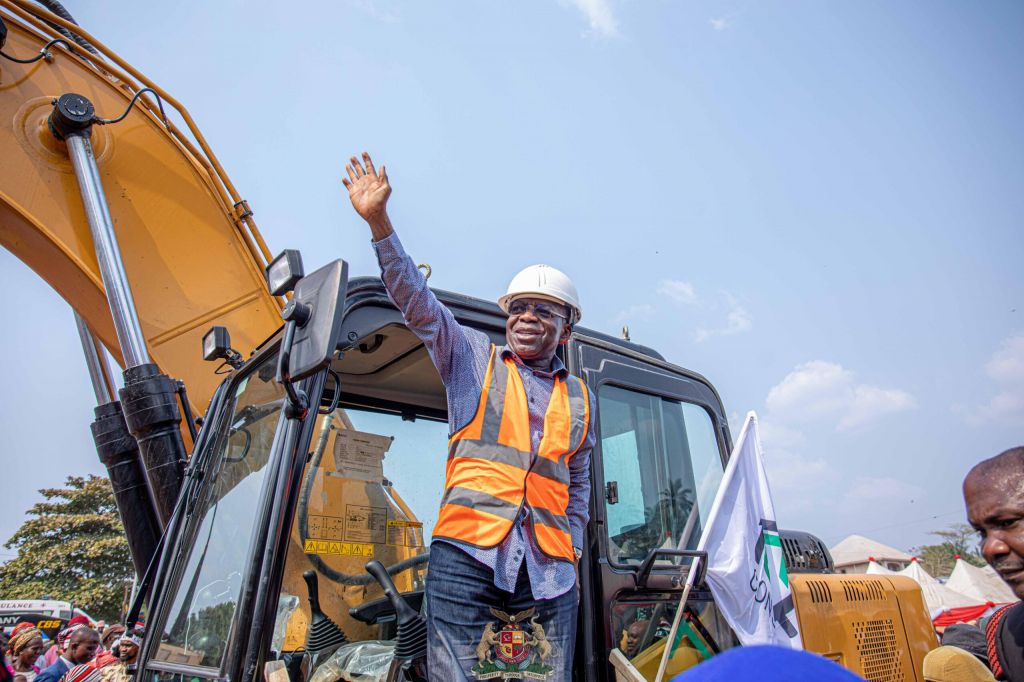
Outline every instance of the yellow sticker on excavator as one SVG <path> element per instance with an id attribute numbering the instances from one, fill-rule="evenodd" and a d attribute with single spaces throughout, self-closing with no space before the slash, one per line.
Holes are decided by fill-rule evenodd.
<path id="1" fill-rule="evenodd" d="M 423 524 L 422 522 L 410 521 L 398 519 L 388 520 L 387 525 L 390 527 L 399 527 L 418 528 L 422 528 Z"/>
<path id="2" fill-rule="evenodd" d="M 351 556 L 367 558 L 372 558 L 374 555 L 374 544 L 369 544 L 355 543 L 307 539 L 304 543 L 304 552 L 308 554 Z"/>

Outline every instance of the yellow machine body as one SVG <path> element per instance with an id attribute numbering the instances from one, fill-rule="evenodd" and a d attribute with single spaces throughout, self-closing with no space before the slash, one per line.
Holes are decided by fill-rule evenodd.
<path id="1" fill-rule="evenodd" d="M 910 682 L 922 680 L 923 660 L 927 653 L 939 645 L 918 584 L 912 579 L 901 576 L 861 575 L 791 574 L 791 585 L 804 648 L 834 661 L 872 682 Z"/>
<path id="2" fill-rule="evenodd" d="M 40 275 L 84 318 L 92 332 L 119 362 L 123 364 L 79 190 L 65 146 L 52 135 L 47 122 L 55 97 L 77 92 L 92 101 L 99 116 L 113 118 L 124 112 L 135 93 L 148 86 L 160 93 L 166 113 L 184 118 L 194 142 L 171 122 L 165 123 L 154 99 L 143 95 L 123 121 L 113 125 L 93 126 L 92 143 L 150 357 L 167 374 L 186 383 L 192 404 L 203 411 L 222 377 L 215 375 L 216 364 L 201 362 L 201 337 L 214 324 L 229 328 L 234 345 L 247 353 L 281 326 L 281 301 L 268 294 L 263 272 L 269 254 L 247 210 L 184 109 L 82 29 L 74 28 L 103 53 L 103 57 L 57 43 L 48 49 L 52 57 L 26 65 L 0 59 L 0 244 Z M 49 40 L 63 37 L 38 18 L 50 14 L 25 0 L 0 0 L 0 10 L 9 31 L 4 52 L 24 59 L 36 55 Z M 75 323 L 69 311 L 68 327 Z"/>

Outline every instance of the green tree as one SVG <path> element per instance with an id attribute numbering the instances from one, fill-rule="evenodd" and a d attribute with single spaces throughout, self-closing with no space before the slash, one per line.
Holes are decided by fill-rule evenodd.
<path id="1" fill-rule="evenodd" d="M 0 566 L 0 592 L 6 599 L 37 599 L 47 594 L 52 599 L 72 602 L 96 618 L 111 620 L 119 618 L 126 588 L 132 582 L 133 570 L 129 550 L 109 480 L 91 475 L 87 478 L 68 477 L 64 488 L 44 489 L 40 491 L 44 499 L 27 512 L 29 518 L 4 546 L 17 549 L 17 557 Z"/>
<path id="2" fill-rule="evenodd" d="M 940 538 L 941 542 L 935 544 L 916 547 L 912 551 L 917 557 L 923 568 L 930 574 L 934 576 L 949 576 L 955 564 L 955 557 L 959 556 L 965 561 L 976 566 L 983 566 L 985 561 L 978 551 L 977 535 L 975 530 L 967 524 L 954 524 L 943 530 L 933 531 L 929 534 Z"/>

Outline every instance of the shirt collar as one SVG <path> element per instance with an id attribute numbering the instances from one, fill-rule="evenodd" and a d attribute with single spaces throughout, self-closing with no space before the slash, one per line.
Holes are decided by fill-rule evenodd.
<path id="1" fill-rule="evenodd" d="M 518 365 L 528 368 L 536 374 L 543 377 L 556 376 L 564 378 L 568 375 L 568 371 L 560 357 L 556 354 L 552 360 L 551 366 L 549 370 L 535 370 L 527 366 L 522 360 L 511 348 L 507 343 L 499 351 L 502 358 L 512 358 Z"/>

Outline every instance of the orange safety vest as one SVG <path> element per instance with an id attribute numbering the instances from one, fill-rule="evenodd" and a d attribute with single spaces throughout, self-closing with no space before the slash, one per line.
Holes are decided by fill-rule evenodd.
<path id="1" fill-rule="evenodd" d="M 531 441 L 527 395 L 514 359 L 498 359 L 497 347 L 492 345 L 477 412 L 471 422 L 450 437 L 445 489 L 433 537 L 451 539 L 482 548 L 490 548 L 499 544 L 509 532 L 524 502 L 530 508 L 533 534 L 540 549 L 549 557 L 574 561 L 574 553 L 567 514 L 570 477 L 569 461 L 584 442 L 590 422 L 590 406 L 586 385 L 577 377 L 555 378 L 551 399 L 544 418 L 544 429 L 536 457 L 531 464 Z"/>

